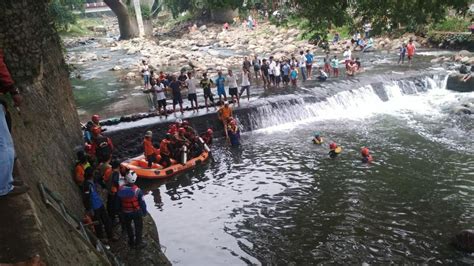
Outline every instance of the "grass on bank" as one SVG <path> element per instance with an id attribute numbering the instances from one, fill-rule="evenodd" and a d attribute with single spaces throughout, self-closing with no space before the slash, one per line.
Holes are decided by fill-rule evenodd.
<path id="1" fill-rule="evenodd" d="M 449 17 L 444 20 L 433 25 L 432 24 L 431 30 L 436 31 L 457 32 L 465 32 L 469 31 L 468 28 L 471 24 L 470 20 L 466 18 L 460 17 Z"/>
<path id="2" fill-rule="evenodd" d="M 59 34 L 64 37 L 78 37 L 89 36 L 94 34 L 95 33 L 87 28 L 92 28 L 96 26 L 102 26 L 104 25 L 101 19 L 99 18 L 77 18 L 76 23 L 68 25 L 68 27 L 59 31 Z"/>

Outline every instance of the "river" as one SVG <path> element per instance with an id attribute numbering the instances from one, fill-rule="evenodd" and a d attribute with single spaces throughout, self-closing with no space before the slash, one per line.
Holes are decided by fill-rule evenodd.
<path id="1" fill-rule="evenodd" d="M 385 74 L 400 75 L 407 71 L 406 66 L 394 66 L 395 56 L 375 54 L 366 57 L 366 72 L 354 79 L 331 81 L 325 88 L 310 82 L 297 90 L 280 92 L 278 96 L 265 94 L 259 89 L 253 89 L 251 100 L 260 102 L 318 93 L 341 86 L 351 86 L 353 90 L 343 90 L 321 101 L 305 102 L 302 98 L 291 104 L 277 103 L 262 105 L 252 115 L 251 131 L 243 133 L 241 148 L 230 148 L 219 138 L 212 148 L 213 158 L 207 165 L 163 183 L 145 182 L 140 184 L 147 193 L 146 199 L 149 211 L 157 224 L 161 243 L 167 257 L 176 265 L 262 265 L 363 264 L 413 263 L 440 264 L 474 264 L 474 256 L 456 250 L 449 245 L 451 237 L 460 230 L 473 227 L 474 196 L 474 122 L 472 116 L 453 114 L 452 109 L 464 100 L 474 99 L 474 93 L 458 93 L 446 90 L 446 72 L 427 76 L 423 81 L 424 90 L 419 91 L 409 82 L 391 82 L 385 80 Z M 116 83 L 118 73 L 108 71 L 113 62 L 97 66 L 92 64 L 83 66 L 84 80 L 74 80 L 76 98 L 83 121 L 93 112 L 110 117 L 148 110 L 146 99 L 136 84 Z M 432 52 L 427 51 L 409 72 L 429 71 Z M 344 147 L 339 159 L 329 160 L 327 143 L 334 141 Z M 370 147 L 375 161 L 367 166 L 360 162 L 359 151 L 362 146 Z M 320 147 L 311 143 L 312 134 L 317 131 L 324 135 L 326 143 Z M 369 85 L 372 81 L 383 82 L 382 91 Z M 117 54 L 118 60 L 138 60 L 122 54 Z"/>
<path id="2" fill-rule="evenodd" d="M 474 94 L 455 93 L 445 89 L 445 76 L 426 79 L 429 91 L 406 96 L 396 84 L 385 85 L 392 98 L 385 102 L 376 97 L 370 89 L 364 88 L 350 97 L 337 96 L 318 106 L 318 113 L 308 112 L 316 107 L 303 103 L 301 116 L 288 115 L 285 119 L 285 110 L 274 111 L 274 116 L 261 109 L 265 119 L 260 129 L 243 134 L 242 147 L 238 149 L 229 148 L 222 141 L 213 145 L 213 160 L 206 166 L 184 175 L 151 191 L 147 198 L 150 211 L 158 225 L 161 242 L 169 259 L 176 265 L 235 265 L 254 264 L 307 265 L 319 263 L 354 264 L 411 263 L 474 264 L 474 256 L 454 250 L 449 244 L 450 239 L 458 230 L 473 227 L 474 195 L 473 119 L 468 116 L 453 116 L 451 109 L 460 99 L 473 98 Z M 362 146 L 369 146 L 376 161 L 369 165 L 360 164 L 359 151 Z M 343 147 L 343 152 L 337 160 L 329 160 L 327 144 L 334 140 Z M 327 143 L 319 147 L 310 142 L 314 131 L 323 132 Z"/>

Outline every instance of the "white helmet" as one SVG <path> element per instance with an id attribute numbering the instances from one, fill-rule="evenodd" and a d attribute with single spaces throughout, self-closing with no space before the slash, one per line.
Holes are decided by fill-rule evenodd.
<path id="1" fill-rule="evenodd" d="M 132 184 L 134 184 L 136 181 L 138 177 L 136 173 L 134 171 L 130 171 L 126 176 L 126 179 L 127 183 Z"/>

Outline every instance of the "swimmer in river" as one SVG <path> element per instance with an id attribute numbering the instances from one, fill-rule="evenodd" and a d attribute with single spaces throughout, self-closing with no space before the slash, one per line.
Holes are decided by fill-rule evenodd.
<path id="1" fill-rule="evenodd" d="M 366 147 L 364 147 L 361 149 L 362 163 L 368 163 L 372 162 L 373 159 L 368 148 Z"/>
<path id="2" fill-rule="evenodd" d="M 342 152 L 342 148 L 335 143 L 333 142 L 331 143 L 330 143 L 329 147 L 330 149 L 329 153 L 329 157 L 333 159 L 338 157 L 338 155 Z"/>

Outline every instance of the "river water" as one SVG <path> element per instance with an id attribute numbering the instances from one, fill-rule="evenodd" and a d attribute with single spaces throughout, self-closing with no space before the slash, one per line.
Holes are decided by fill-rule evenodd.
<path id="1" fill-rule="evenodd" d="M 453 115 L 452 108 L 467 99 L 474 99 L 474 93 L 455 93 L 445 89 L 446 73 L 427 77 L 423 80 L 426 91 L 417 91 L 413 84 L 400 82 L 384 82 L 382 93 L 369 85 L 356 86 L 359 80 L 384 81 L 383 74 L 407 71 L 406 67 L 393 65 L 396 58 L 392 55 L 373 54 L 366 58 L 366 72 L 354 81 L 340 80 L 323 87 L 307 85 L 289 94 L 310 94 L 344 84 L 352 86 L 353 90 L 344 90 L 320 102 L 309 102 L 284 93 L 279 96 L 263 95 L 261 89 L 252 89 L 252 101 L 270 101 L 274 98 L 297 98 L 297 102 L 261 105 L 251 118 L 253 131 L 242 134 L 242 146 L 237 149 L 230 148 L 220 139 L 213 145 L 213 158 L 207 165 L 163 183 L 147 182 L 140 184 L 145 190 L 148 209 L 157 224 L 161 243 L 167 257 L 176 265 L 242 265 L 249 264 L 308 265 L 320 263 L 349 264 L 425 263 L 454 264 L 474 264 L 474 256 L 457 251 L 449 245 L 450 239 L 458 230 L 473 227 L 474 196 L 474 122 L 472 116 Z M 82 79 L 73 80 L 75 95 L 82 121 L 97 111 L 105 118 L 148 110 L 147 100 L 138 83 L 118 83 L 117 79 L 125 73 L 108 71 L 119 60 L 123 64 L 132 64 L 139 59 L 125 55 L 123 51 L 103 51 L 112 55 L 113 61 L 87 63 L 81 67 Z M 329 141 L 335 141 L 344 148 L 339 159 L 332 160 L 327 157 Z M 416 62 L 412 72 L 428 70 L 432 56 L 430 50 Z M 371 149 L 375 161 L 369 165 L 360 164 L 359 151 L 363 145 Z M 327 142 L 321 146 L 311 144 L 314 131 L 322 132 Z"/>
<path id="2" fill-rule="evenodd" d="M 163 184 L 147 183 L 143 186 L 151 189 L 146 197 L 150 212 L 157 223 L 161 242 L 166 254 L 174 265 L 243 265 L 248 264 L 309 265 L 318 263 L 355 264 L 368 263 L 373 264 L 404 263 L 474 264 L 474 256 L 457 251 L 449 245 L 450 239 L 458 230 L 473 227 L 474 193 L 473 117 L 453 115 L 451 109 L 461 100 L 474 98 L 474 94 L 455 93 L 445 89 L 445 75 L 425 79 L 428 91 L 410 95 L 403 94 L 404 89 L 395 83 L 384 84 L 389 101 L 382 101 L 371 87 L 364 87 L 349 94 L 340 93 L 322 103 L 307 104 L 270 111 L 263 108 L 260 115 L 265 118 L 254 120 L 260 129 L 243 134 L 241 149 L 230 148 L 219 140 L 213 147 L 213 159 L 208 165 Z M 337 160 L 329 159 L 327 155 L 329 141 L 335 141 L 343 147 L 343 152 Z M 359 151 L 362 146 L 370 147 L 375 161 L 369 165 L 360 164 Z M 325 135 L 326 143 L 320 147 L 311 143 L 311 137 L 316 130 Z M 293 108 L 302 110 L 298 116 Z"/>

